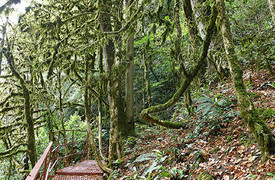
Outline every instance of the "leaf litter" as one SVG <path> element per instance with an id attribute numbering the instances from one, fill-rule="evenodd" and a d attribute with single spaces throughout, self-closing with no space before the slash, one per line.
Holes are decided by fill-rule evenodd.
<path id="1" fill-rule="evenodd" d="M 188 128 L 180 130 L 172 130 L 161 127 L 154 126 L 149 128 L 146 126 L 139 126 L 137 136 L 134 141 L 134 146 L 126 144 L 125 151 L 125 155 L 121 162 L 126 166 L 118 168 L 117 179 L 198 179 L 201 173 L 205 172 L 211 175 L 215 179 L 227 180 L 236 179 L 274 179 L 275 175 L 275 156 L 270 156 L 268 160 L 262 163 L 259 147 L 254 138 L 246 126 L 238 116 L 233 116 L 230 122 L 221 122 L 218 132 L 213 131 L 208 127 L 203 127 L 197 135 L 192 134 L 196 127 L 196 117 L 189 121 Z M 256 108 L 262 108 L 266 109 L 271 108 L 275 110 L 275 88 L 270 85 L 274 82 L 274 78 L 268 75 L 269 73 L 265 70 L 261 70 L 255 74 L 248 70 L 244 72 L 244 81 L 248 86 L 248 92 L 254 93 L 253 100 Z M 233 84 L 229 80 L 221 85 L 219 84 L 211 88 L 210 98 L 217 94 L 222 94 L 227 97 L 234 96 Z M 265 121 L 275 135 L 274 117 Z M 237 111 L 238 109 L 237 105 L 233 103 L 230 107 Z M 253 81 L 249 85 L 249 79 Z"/>

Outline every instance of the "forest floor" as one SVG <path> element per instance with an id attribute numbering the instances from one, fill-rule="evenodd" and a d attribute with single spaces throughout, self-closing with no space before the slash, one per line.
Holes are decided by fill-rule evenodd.
<path id="1" fill-rule="evenodd" d="M 189 118 L 187 129 L 173 130 L 154 126 L 149 128 L 148 126 L 139 126 L 136 138 L 129 138 L 126 142 L 125 154 L 120 167 L 117 171 L 116 179 L 201 179 L 203 175 L 205 180 L 208 173 L 215 179 L 222 179 L 226 180 L 237 179 L 275 179 L 275 155 L 271 156 L 268 160 L 262 162 L 259 147 L 240 117 L 235 115 L 224 121 L 214 121 L 214 123 L 219 123 L 219 126 L 201 121 L 198 116 Z M 250 69 L 244 72 L 244 79 L 253 100 L 256 108 L 262 108 L 266 109 L 271 108 L 275 111 L 275 90 L 274 86 L 275 79 L 270 76 L 268 71 L 264 70 L 256 71 L 252 73 Z M 224 84 L 216 84 L 208 89 L 208 95 L 211 99 L 217 94 L 222 94 L 227 98 L 234 97 L 234 89 L 229 77 Z M 275 117 L 266 118 L 266 122 L 275 135 Z M 237 103 L 232 100 L 229 111 L 238 111 Z M 174 119 L 181 118 L 186 118 L 180 113 L 181 109 L 174 113 Z M 201 122 L 204 126 L 198 126 Z"/>

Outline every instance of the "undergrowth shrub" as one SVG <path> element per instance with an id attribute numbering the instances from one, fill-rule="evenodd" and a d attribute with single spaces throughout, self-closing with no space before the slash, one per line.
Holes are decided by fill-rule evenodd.
<path id="1" fill-rule="evenodd" d="M 262 117 L 263 115 L 263 119 L 270 119 L 275 117 L 275 110 L 271 109 L 273 108 L 268 108 L 270 109 L 267 109 L 263 112 Z"/>
<path id="2" fill-rule="evenodd" d="M 194 132 L 194 134 L 200 134 L 201 130 L 205 129 L 206 128 L 210 129 L 213 134 L 218 134 L 220 129 L 223 124 L 224 123 L 228 123 L 239 113 L 232 109 L 232 104 L 236 103 L 230 99 L 226 97 L 222 94 L 218 94 L 211 98 L 203 93 L 203 96 L 198 98 L 195 102 L 197 106 L 196 110 L 195 111 L 197 115 Z"/>
<path id="3" fill-rule="evenodd" d="M 134 162 L 132 162 L 136 165 L 133 167 L 134 175 L 135 176 L 128 176 L 125 178 L 136 179 L 142 179 L 146 180 L 155 179 L 162 179 L 165 177 L 171 177 L 171 175 L 168 170 L 164 165 L 164 162 L 167 160 L 168 156 L 166 155 L 161 151 L 157 150 L 153 150 L 153 153 L 148 153 L 142 154 L 136 158 Z M 139 171 L 143 173 L 140 175 Z"/>

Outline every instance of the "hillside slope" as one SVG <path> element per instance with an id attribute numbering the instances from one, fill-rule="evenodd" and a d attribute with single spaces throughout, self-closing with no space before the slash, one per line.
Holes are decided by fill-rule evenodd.
<path id="1" fill-rule="evenodd" d="M 262 163 L 259 148 L 256 142 L 242 121 L 238 116 L 238 111 L 232 83 L 228 80 L 223 84 L 217 84 L 205 90 L 202 94 L 207 94 L 204 99 L 209 99 L 209 102 L 202 100 L 196 101 L 197 109 L 201 108 L 194 116 L 188 116 L 184 115 L 184 109 L 176 108 L 173 120 L 188 120 L 188 128 L 181 130 L 171 130 L 160 127 L 155 127 L 139 126 L 136 138 L 128 138 L 126 142 L 125 155 L 117 171 L 113 176 L 120 179 L 206 179 L 210 175 L 214 179 L 275 179 L 275 155 L 271 156 L 268 160 Z M 275 90 L 274 85 L 275 79 L 269 76 L 269 73 L 265 70 L 254 72 L 248 70 L 244 72 L 244 79 L 251 97 L 260 113 L 269 108 L 275 110 Z M 260 117 L 264 116 L 268 125 L 275 135 L 274 115 L 266 114 L 272 110 L 266 112 Z M 207 113 L 205 109 L 200 107 L 204 103 L 211 103 L 213 103 Z M 218 112 L 214 113 L 215 108 L 221 108 Z M 214 102 L 219 97 L 221 101 Z"/>

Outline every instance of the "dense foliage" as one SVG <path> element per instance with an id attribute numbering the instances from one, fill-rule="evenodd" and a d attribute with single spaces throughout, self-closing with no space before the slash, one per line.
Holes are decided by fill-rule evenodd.
<path id="1" fill-rule="evenodd" d="M 223 127 L 232 123 L 232 119 L 238 117 L 243 109 L 236 109 L 237 103 L 241 104 L 239 95 L 222 92 L 213 93 L 213 87 L 222 86 L 232 73 L 224 40 L 222 15 L 215 14 L 219 8 L 214 0 L 157 0 L 103 0 L 50 0 L 31 2 L 23 14 L 19 15 L 17 24 L 12 24 L 10 18 L 17 1 L 10 0 L 0 6 L 1 31 L 0 73 L 0 179 L 19 179 L 28 174 L 51 140 L 51 132 L 55 130 L 70 129 L 91 130 L 96 140 L 91 142 L 98 146 L 101 154 L 107 154 L 111 169 L 121 168 L 121 160 L 132 151 L 123 147 L 123 141 L 127 146 L 135 146 L 135 135 L 140 135 L 140 130 L 145 132 L 143 124 L 149 125 L 146 129 L 153 125 L 154 121 L 147 122 L 146 117 L 156 120 L 157 124 L 172 128 L 193 129 L 193 133 L 187 134 L 186 139 L 201 138 L 202 134 L 208 137 L 221 135 Z M 268 70 L 270 78 L 261 87 L 275 88 L 274 80 L 275 52 L 274 26 L 268 2 L 264 0 L 232 0 L 225 2 L 231 27 L 235 52 L 242 70 L 252 70 L 245 85 L 249 88 L 253 87 L 252 74 L 264 69 Z M 132 162 L 133 166 L 134 178 L 187 178 L 190 173 L 175 166 L 168 170 L 163 165 L 171 156 L 161 151 L 141 154 Z M 262 119 L 274 119 L 274 105 L 265 111 L 257 109 L 259 120 L 255 121 L 263 130 L 256 129 L 256 138 L 261 146 L 257 132 L 264 133 L 271 132 Z M 151 159 L 151 163 L 141 174 L 138 165 Z M 181 158 L 181 147 L 174 147 L 174 158 Z M 203 153 L 198 151 L 197 157 L 205 158 Z M 250 101 L 258 95 L 250 93 Z M 260 147 L 264 158 L 266 149 Z M 115 170 L 115 176 L 119 176 L 119 171 Z M 226 137 L 229 142 L 232 137 Z M 106 150 L 101 146 L 110 148 Z M 95 158 L 97 153 L 93 150 Z M 250 111 L 254 113 L 254 108 Z"/>

